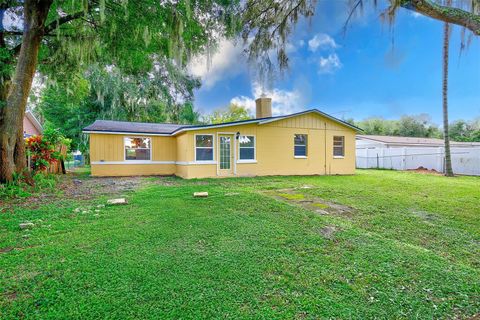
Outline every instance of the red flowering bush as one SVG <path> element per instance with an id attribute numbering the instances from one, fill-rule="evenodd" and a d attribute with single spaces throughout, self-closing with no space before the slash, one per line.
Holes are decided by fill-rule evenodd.
<path id="1" fill-rule="evenodd" d="M 32 165 L 34 171 L 42 171 L 47 169 L 51 163 L 57 162 L 59 159 L 59 153 L 55 151 L 55 145 L 53 144 L 42 136 L 32 136 L 25 140 L 26 144 L 27 154 L 31 157 L 31 161 Z"/>

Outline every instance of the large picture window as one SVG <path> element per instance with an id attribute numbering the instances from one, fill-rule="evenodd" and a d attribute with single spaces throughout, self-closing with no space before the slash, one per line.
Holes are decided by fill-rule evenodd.
<path id="1" fill-rule="evenodd" d="M 125 151 L 125 160 L 151 160 L 151 139 L 142 137 L 125 137 L 124 141 Z"/>
<path id="2" fill-rule="evenodd" d="M 344 136 L 334 136 L 333 139 L 333 156 L 336 157 L 344 157 L 345 152 L 344 143 Z"/>
<path id="3" fill-rule="evenodd" d="M 240 136 L 239 139 L 239 160 L 255 160 L 255 137 L 253 136 Z"/>
<path id="4" fill-rule="evenodd" d="M 214 139 L 213 135 L 196 135 L 195 138 L 195 157 L 196 161 L 213 161 L 213 143 Z"/>
<path id="5" fill-rule="evenodd" d="M 307 144 L 308 136 L 305 134 L 295 134 L 294 139 L 294 156 L 297 157 L 306 157 L 307 155 Z"/>

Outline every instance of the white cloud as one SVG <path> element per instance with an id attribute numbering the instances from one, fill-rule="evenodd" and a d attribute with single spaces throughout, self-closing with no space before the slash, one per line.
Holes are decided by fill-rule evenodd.
<path id="1" fill-rule="evenodd" d="M 252 86 L 252 96 L 256 98 L 261 96 L 263 94 L 272 99 L 272 112 L 273 116 L 289 114 L 305 110 L 308 95 L 302 93 L 299 88 L 295 88 L 291 91 L 278 89 L 263 89 L 260 83 L 254 82 Z M 255 107 L 256 109 L 255 99 L 247 96 L 238 96 L 233 98 L 229 102 L 243 106 L 253 115 L 255 115 Z"/>
<path id="2" fill-rule="evenodd" d="M 189 72 L 193 75 L 201 78 L 203 87 L 207 89 L 211 88 L 219 81 L 236 76 L 246 70 L 246 64 L 242 52 L 244 47 L 240 44 L 235 44 L 231 41 L 226 40 L 222 40 L 219 44 L 218 50 L 213 54 L 210 67 L 207 66 L 207 56 L 205 55 L 194 58 L 188 66 Z"/>
<path id="3" fill-rule="evenodd" d="M 255 100 L 249 97 L 245 96 L 241 95 L 243 96 L 238 96 L 231 99 L 230 103 L 245 107 L 248 110 L 251 115 L 255 115 L 255 109 L 256 107 Z"/>
<path id="4" fill-rule="evenodd" d="M 333 54 L 330 54 L 326 57 L 320 57 L 319 64 L 318 73 L 323 74 L 330 74 L 339 69 L 343 66 L 339 58 L 336 53 L 331 53 Z"/>
<path id="5" fill-rule="evenodd" d="M 309 50 L 313 52 L 317 51 L 318 49 L 322 50 L 323 49 L 334 49 L 338 48 L 338 46 L 334 39 L 327 34 L 321 33 L 317 34 L 313 37 L 313 38 L 308 41 Z"/>
<path id="6" fill-rule="evenodd" d="M 4 11 L 0 10 L 0 29 L 3 29 L 11 31 L 19 31 L 23 30 L 23 25 L 24 21 L 23 16 L 23 6 L 17 6 L 19 7 L 10 8 Z"/>
<path id="7" fill-rule="evenodd" d="M 415 11 L 412 11 L 411 14 L 412 17 L 417 18 L 421 18 L 425 16 Z"/>

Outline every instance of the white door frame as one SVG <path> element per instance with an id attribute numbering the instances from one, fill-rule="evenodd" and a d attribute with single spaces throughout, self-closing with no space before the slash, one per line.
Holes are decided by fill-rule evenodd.
<path id="1" fill-rule="evenodd" d="M 218 145 L 217 152 L 217 176 L 221 176 L 220 173 L 220 135 L 231 135 L 232 137 L 233 143 L 231 143 L 231 149 L 233 149 L 233 175 L 236 176 L 237 174 L 236 161 L 237 163 L 237 146 L 236 133 L 232 132 L 217 132 L 217 147 Z"/>

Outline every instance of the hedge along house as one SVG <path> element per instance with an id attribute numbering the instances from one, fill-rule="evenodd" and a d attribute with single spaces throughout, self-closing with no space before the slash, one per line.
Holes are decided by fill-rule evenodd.
<path id="1" fill-rule="evenodd" d="M 169 175 L 175 175 L 186 178 L 276 175 L 304 175 L 355 174 L 355 138 L 358 128 L 315 109 L 283 116 L 271 117 L 271 99 L 263 97 L 256 100 L 256 119 L 210 125 L 186 125 L 142 123 L 98 120 L 82 130 L 90 135 L 91 175 L 98 176 Z"/>

